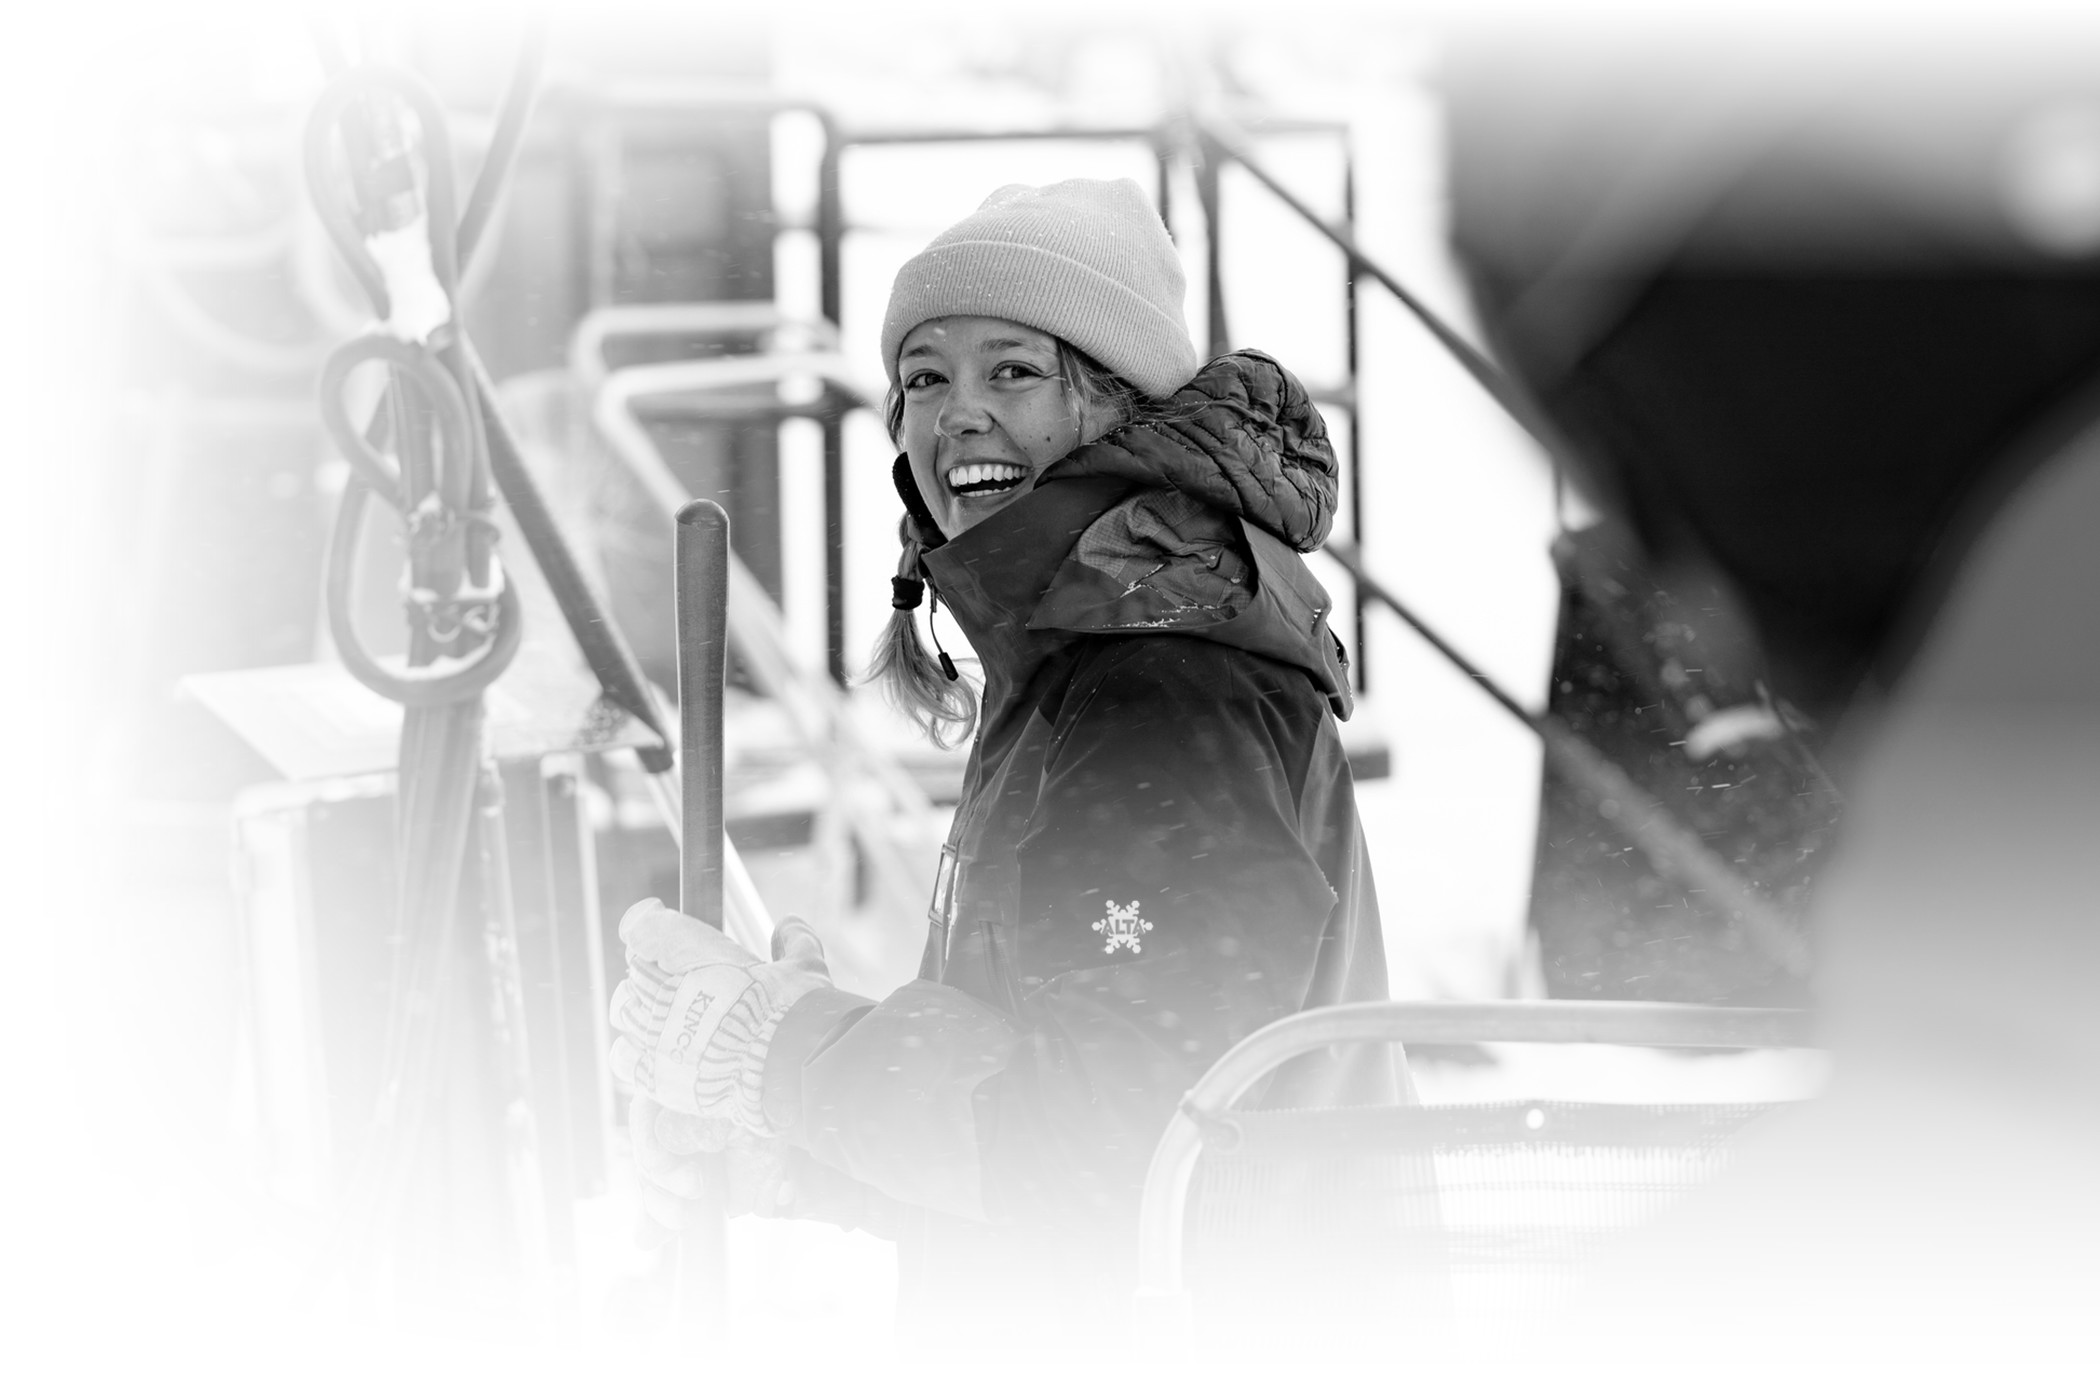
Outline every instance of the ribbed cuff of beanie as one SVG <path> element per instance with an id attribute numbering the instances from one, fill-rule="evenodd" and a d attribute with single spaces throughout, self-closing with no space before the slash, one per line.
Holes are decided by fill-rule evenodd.
<path id="1" fill-rule="evenodd" d="M 1172 240 L 1149 199 L 1135 180 L 1072 179 L 1037 188 L 1015 185 L 996 191 L 975 212 L 941 234 L 898 272 L 881 334 L 885 370 L 895 384 L 902 341 L 919 323 L 945 316 L 978 315 L 1011 320 L 1061 338 L 1150 396 L 1165 398 L 1192 378 L 1201 363 L 1185 325 L 1186 278 Z"/>

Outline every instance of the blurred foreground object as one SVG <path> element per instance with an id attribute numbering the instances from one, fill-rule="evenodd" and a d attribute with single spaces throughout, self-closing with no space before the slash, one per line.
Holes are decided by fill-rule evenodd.
<path id="1" fill-rule="evenodd" d="M 1826 860 L 1842 806 L 1817 758 L 1805 720 L 1767 685 L 1762 663 L 1716 579 L 1689 576 L 1664 589 L 1625 527 L 1609 520 L 1562 534 L 1552 552 L 1562 580 L 1562 600 L 1547 709 L 1554 718 L 1622 769 L 1792 927 L 1798 927 L 1814 879 Z M 1672 868 L 1626 836 L 1607 803 L 1550 763 L 1545 772 L 1530 913 L 1547 994 L 1557 997 L 1628 998 L 1764 1005 L 1799 1005 L 1807 996 L 1805 959 L 1789 964 L 1700 889 L 1708 881 Z"/>
<path id="2" fill-rule="evenodd" d="M 1579 489 L 1631 529 L 1631 537 L 1571 536 L 1562 558 L 1567 597 L 1554 676 L 1554 710 L 1658 793 L 1784 908 L 1806 899 L 1838 814 L 1816 759 L 1856 697 L 1881 695 L 1900 673 L 1979 522 L 2083 421 L 2100 355 L 2100 225 L 2077 191 L 2100 184 L 2100 143 L 2080 141 L 2078 113 L 2100 113 L 2092 47 L 2009 22 L 1994 32 L 1935 40 L 1917 29 L 1844 38 L 1783 30 L 1501 35 L 1459 48 L 1451 73 L 1454 232 L 1491 345 L 1561 435 Z M 1796 1000 L 1803 990 L 1765 969 L 1564 787 L 1548 779 L 1534 914 L 1554 994 Z M 1703 713 L 1750 705 L 1766 733 L 1740 739 L 1725 761 L 1693 752 Z"/>
<path id="3" fill-rule="evenodd" d="M 2038 179 L 2031 144 L 2070 116 L 2100 114 L 2100 71 L 2091 33 L 2048 35 L 2012 21 L 1992 35 L 1827 37 L 1784 33 L 1573 36 L 1554 32 L 1461 45 L 1449 74 L 1454 234 L 1491 344 L 1566 438 L 1582 489 L 1633 526 L 1664 588 L 1697 574 L 1726 584 L 1766 649 L 1775 687 L 1820 723 L 1836 719 L 1862 687 L 1884 689 L 1902 670 L 1963 537 L 2090 416 L 2085 397 L 2100 366 L 2100 212 L 2082 240 L 2037 234 L 2025 191 Z M 2057 184 L 2100 183 L 2100 142 L 2051 146 Z"/>
<path id="4" fill-rule="evenodd" d="M 2090 33 L 2037 34 L 2031 23 L 1939 45 L 1883 35 L 1851 51 L 1796 35 L 1728 46 L 1653 36 L 1610 50 L 1554 36 L 1463 51 L 1451 77 L 1457 239 L 1493 343 L 1576 450 L 1584 490 L 1630 526 L 1666 587 L 1710 586 L 1734 597 L 1781 690 L 1838 735 L 1826 749 L 1853 798 L 1828 885 L 1816 902 L 1825 1040 L 1840 1058 L 1835 1089 L 1782 1126 L 1674 1232 L 1659 1236 L 1565 1341 L 1624 1366 L 1626 1318 L 1669 1339 L 1660 1366 L 1737 1350 L 1747 1334 L 1770 1361 L 1868 1362 L 1920 1375 L 1953 1361 L 1997 1377 L 2093 1362 L 2080 1340 L 2100 1302 L 2100 1033 L 2089 1003 L 2100 982 L 2100 618 L 2100 435 L 2091 391 L 2100 372 L 2100 226 L 2078 192 L 2100 184 L 2100 146 L 2073 117 L 2100 102 L 2100 61 Z"/>

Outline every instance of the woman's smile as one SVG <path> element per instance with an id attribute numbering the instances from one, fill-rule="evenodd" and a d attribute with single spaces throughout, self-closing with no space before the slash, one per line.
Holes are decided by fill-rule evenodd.
<path id="1" fill-rule="evenodd" d="M 959 496 L 985 497 L 1006 493 L 1020 486 L 1029 476 L 1029 467 L 1014 463 L 990 461 L 962 463 L 948 468 L 945 474 L 948 488 Z"/>

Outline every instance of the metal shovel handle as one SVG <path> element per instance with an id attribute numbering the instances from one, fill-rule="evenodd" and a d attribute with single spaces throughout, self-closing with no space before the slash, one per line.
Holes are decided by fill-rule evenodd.
<path id="1" fill-rule="evenodd" d="M 724 926 L 725 860 L 723 774 L 730 523 L 724 508 L 710 500 L 692 500 L 677 512 L 675 530 L 674 583 L 679 705 L 681 810 L 680 907 L 684 913 L 719 928 Z M 725 1221 L 718 1209 L 699 1224 L 688 1228 L 675 1240 L 677 1315 L 687 1329 L 709 1337 L 719 1331 L 725 1311 Z M 722 1184 L 720 1171 L 709 1172 L 712 1188 Z"/>
<path id="2" fill-rule="evenodd" d="M 680 866 L 680 904 L 683 912 L 721 929 L 724 919 L 724 883 L 723 720 L 727 654 L 730 524 L 725 510 L 712 500 L 693 500 L 676 514 L 675 603 L 679 705 L 682 830 Z"/>

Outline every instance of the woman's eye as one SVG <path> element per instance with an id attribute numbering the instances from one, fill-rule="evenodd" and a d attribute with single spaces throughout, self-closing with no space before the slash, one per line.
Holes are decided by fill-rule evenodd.
<path id="1" fill-rule="evenodd" d="M 992 378 L 1010 380 L 1034 379 L 1045 377 L 1042 371 L 1031 365 L 1019 363 L 1007 363 L 999 366 L 993 371 Z"/>
<path id="2" fill-rule="evenodd" d="M 903 380 L 903 387 L 908 391 L 929 388 L 941 382 L 938 374 L 928 369 L 914 372 Z"/>

